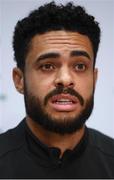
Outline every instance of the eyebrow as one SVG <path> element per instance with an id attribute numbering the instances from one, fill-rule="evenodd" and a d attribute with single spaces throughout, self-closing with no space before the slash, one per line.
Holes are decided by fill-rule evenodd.
<path id="1" fill-rule="evenodd" d="M 43 60 L 53 58 L 59 58 L 60 56 L 60 54 L 55 52 L 51 52 L 43 54 L 42 54 L 37 58 L 37 62 Z M 75 57 L 82 56 L 83 56 L 91 60 L 91 58 L 89 54 L 85 51 L 79 50 L 75 50 L 70 53 L 70 57 L 74 57 L 77 56 Z"/>
<path id="2" fill-rule="evenodd" d="M 44 60 L 50 58 L 59 58 L 60 56 L 60 54 L 59 53 L 49 52 L 51 53 L 47 53 L 40 55 L 37 59 L 37 61 Z"/>
<path id="3" fill-rule="evenodd" d="M 86 57 L 91 60 L 91 58 L 89 54 L 85 51 L 79 50 L 76 50 L 72 51 L 70 55 L 71 57 L 78 56 L 82 56 Z"/>

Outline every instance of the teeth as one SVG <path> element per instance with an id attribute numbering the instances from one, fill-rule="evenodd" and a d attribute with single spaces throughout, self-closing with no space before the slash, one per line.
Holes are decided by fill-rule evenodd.
<path id="1" fill-rule="evenodd" d="M 68 99 L 61 99 L 55 102 L 58 104 L 64 104 L 62 105 L 68 104 L 72 104 L 72 101 Z"/>
<path id="2" fill-rule="evenodd" d="M 71 100 L 67 99 L 61 99 L 56 102 L 73 102 Z"/>
<path id="3" fill-rule="evenodd" d="M 56 104 L 66 105 L 71 104 L 73 103 L 71 101 L 67 102 L 61 102 L 57 101 Z"/>

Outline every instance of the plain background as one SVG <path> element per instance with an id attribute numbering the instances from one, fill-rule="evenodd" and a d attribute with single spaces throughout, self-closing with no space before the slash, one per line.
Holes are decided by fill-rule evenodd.
<path id="1" fill-rule="evenodd" d="M 88 13 L 92 14 L 100 24 L 102 32 L 101 41 L 99 50 L 97 58 L 97 62 L 96 66 L 98 67 L 99 71 L 97 85 L 95 93 L 95 101 L 94 110 L 92 114 L 87 123 L 88 126 L 96 129 L 114 138 L 114 0 L 78 0 L 74 3 L 85 7 Z M 24 106 L 23 95 L 21 95 L 15 90 L 12 79 L 12 68 L 15 67 L 15 63 L 13 59 L 12 39 L 14 28 L 18 20 L 23 18 L 28 15 L 30 11 L 35 9 L 39 6 L 50 1 L 42 0 L 43 1 L 35 0 L 0 0 L 0 131 L 2 132 L 15 126 L 25 117 L 25 110 Z M 59 3 L 68 2 L 63 0 L 58 0 Z"/>

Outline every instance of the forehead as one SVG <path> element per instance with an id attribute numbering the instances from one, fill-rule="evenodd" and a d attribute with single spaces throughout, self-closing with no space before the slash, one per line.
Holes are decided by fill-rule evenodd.
<path id="1" fill-rule="evenodd" d="M 62 31 L 51 31 L 40 35 L 36 35 L 32 38 L 31 43 L 30 49 L 28 55 L 29 56 L 33 55 L 33 56 L 42 54 L 43 53 L 55 52 L 65 54 L 67 55 L 68 54 L 72 51 L 75 50 L 82 50 L 87 51 L 90 56 L 92 60 L 93 58 L 93 51 L 91 42 L 87 36 L 80 34 L 76 32 L 68 32 L 64 31 L 60 30 Z"/>

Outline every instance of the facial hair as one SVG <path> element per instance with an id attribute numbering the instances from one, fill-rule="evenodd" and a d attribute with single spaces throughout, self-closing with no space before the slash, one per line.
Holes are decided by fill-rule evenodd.
<path id="1" fill-rule="evenodd" d="M 43 103 L 40 102 L 39 98 L 35 97 L 31 92 L 29 92 L 25 83 L 24 97 L 25 101 L 25 106 L 27 115 L 34 121 L 44 128 L 45 129 L 49 131 L 63 135 L 66 134 L 71 134 L 82 128 L 85 123 L 91 114 L 93 109 L 94 103 L 94 91 L 93 93 L 89 99 L 84 103 L 84 98 L 77 92 L 73 89 L 69 88 L 65 88 L 62 86 L 55 89 L 46 96 Z M 84 106 L 85 103 L 85 106 L 78 116 L 67 118 L 63 120 L 59 119 L 59 121 L 55 118 L 50 115 L 49 114 L 49 113 L 44 110 L 46 105 L 48 104 L 48 100 L 52 97 L 58 94 L 62 94 L 60 93 L 69 94 L 78 98 L 81 105 L 82 106 Z"/>

